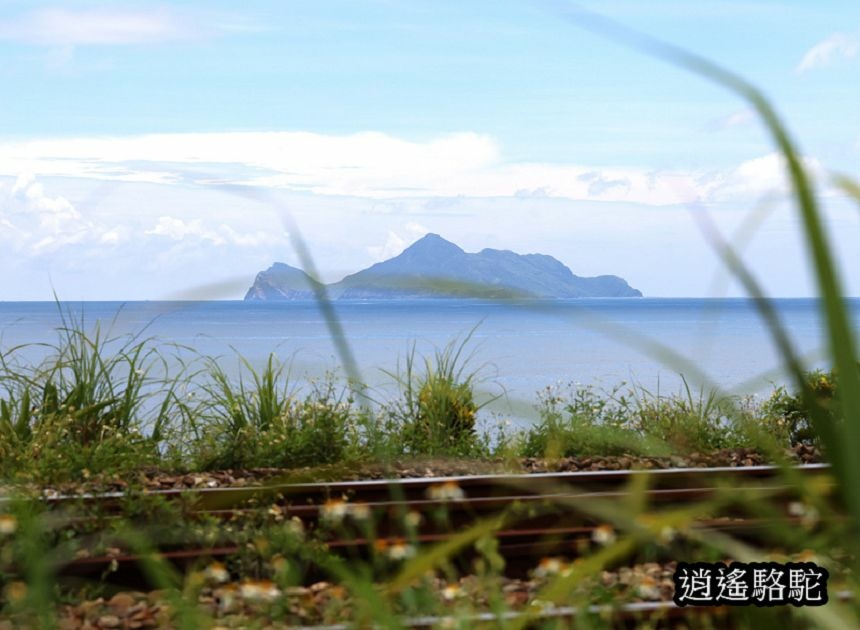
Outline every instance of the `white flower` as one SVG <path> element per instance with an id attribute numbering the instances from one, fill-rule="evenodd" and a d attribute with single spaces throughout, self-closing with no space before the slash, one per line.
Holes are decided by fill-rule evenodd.
<path id="1" fill-rule="evenodd" d="M 608 545 L 613 543 L 616 539 L 616 535 L 614 530 L 611 525 L 604 524 L 595 528 L 591 536 L 592 540 L 596 543 L 602 545 Z"/>
<path id="2" fill-rule="evenodd" d="M 568 564 L 564 559 L 556 557 L 545 557 L 540 560 L 539 566 L 534 570 L 534 575 L 540 578 L 544 578 L 560 574 L 568 570 Z"/>
<path id="3" fill-rule="evenodd" d="M 465 497 L 465 493 L 461 487 L 454 481 L 447 481 L 443 483 L 430 486 L 427 490 L 427 495 L 429 499 L 439 501 L 462 501 Z"/>
<path id="4" fill-rule="evenodd" d="M 445 601 L 451 601 L 455 599 L 463 596 L 463 591 L 461 587 L 457 584 L 447 584 L 441 593 L 442 597 Z"/>
<path id="5" fill-rule="evenodd" d="M 656 581 L 649 576 L 644 576 L 636 588 L 638 595 L 644 599 L 649 600 L 657 600 L 661 598 L 661 593 Z"/>
<path id="6" fill-rule="evenodd" d="M 217 561 L 209 564 L 204 571 L 205 578 L 209 581 L 220 584 L 226 583 L 229 579 L 229 573 L 223 564 Z"/>
<path id="7" fill-rule="evenodd" d="M 398 540 L 387 546 L 387 554 L 389 559 L 397 561 L 404 560 L 415 555 L 415 548 L 411 545 L 402 540 Z"/>
<path id="8" fill-rule="evenodd" d="M 240 593 L 243 599 L 251 601 L 262 601 L 269 602 L 273 601 L 279 597 L 281 593 L 277 586 L 272 582 L 268 580 L 260 580 L 258 581 L 249 581 L 243 582 L 240 586 Z"/>
<path id="9" fill-rule="evenodd" d="M 342 499 L 329 499 L 320 507 L 320 515 L 321 519 L 330 523 L 336 524 L 341 522 L 347 514 L 348 510 L 348 506 L 346 501 Z"/>

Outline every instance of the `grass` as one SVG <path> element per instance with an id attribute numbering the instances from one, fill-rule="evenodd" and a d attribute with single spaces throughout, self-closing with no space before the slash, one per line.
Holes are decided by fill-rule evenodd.
<path id="1" fill-rule="evenodd" d="M 318 465 L 381 462 L 413 457 L 499 458 L 616 455 L 668 456 L 735 448 L 768 449 L 754 429 L 765 429 L 778 449 L 802 442 L 819 444 L 802 392 L 778 388 L 769 399 L 759 402 L 685 387 L 672 395 L 655 393 L 635 384 L 602 391 L 588 385 L 546 389 L 536 401 L 538 420 L 526 430 L 502 434 L 499 428 L 479 432 L 475 425 L 479 410 L 498 396 L 479 394 L 483 379 L 480 368 L 471 369 L 470 333 L 427 356 L 418 356 L 413 346 L 400 369 L 387 373 L 400 392 L 392 399 L 357 403 L 351 387 L 329 376 L 301 390 L 291 382 L 288 367 L 271 354 L 260 370 L 238 355 L 234 377 L 223 368 L 226 358 L 201 357 L 189 364 L 162 355 L 157 340 L 133 334 L 117 339 L 103 333 L 98 325 L 87 331 L 81 319 L 73 327 L 66 318 L 45 358 L 39 365 L 23 365 L 14 359 L 20 347 L 0 358 L 0 474 L 4 479 L 48 483 L 85 479 L 95 476 L 126 476 L 151 468 L 174 472 L 270 467 L 294 468 Z M 834 398 L 841 389 L 833 375 L 815 372 L 806 378 L 820 398 Z M 840 412 L 831 408 L 831 425 Z"/>

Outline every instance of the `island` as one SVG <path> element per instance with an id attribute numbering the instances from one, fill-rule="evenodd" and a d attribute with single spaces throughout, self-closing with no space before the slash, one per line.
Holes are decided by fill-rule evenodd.
<path id="1" fill-rule="evenodd" d="M 519 254 L 506 250 L 484 249 L 476 253 L 468 253 L 455 244 L 432 232 L 419 239 L 397 256 L 345 277 L 338 282 L 323 285 L 300 269 L 278 262 L 258 274 L 244 299 L 265 301 L 314 299 L 318 291 L 324 287 L 330 299 L 342 300 L 440 298 L 536 298 L 641 297 L 641 292 L 633 288 L 622 278 L 612 275 L 581 277 L 573 274 L 569 268 L 552 256 L 540 254 Z"/>

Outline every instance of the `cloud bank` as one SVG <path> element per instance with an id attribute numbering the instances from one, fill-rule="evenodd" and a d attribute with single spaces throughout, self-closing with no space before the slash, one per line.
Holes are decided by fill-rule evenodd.
<path id="1" fill-rule="evenodd" d="M 635 167 L 596 167 L 592 165 L 507 161 L 493 137 L 470 132 L 449 134 L 421 141 L 405 139 L 378 132 L 337 135 L 280 131 L 276 132 L 185 133 L 114 137 L 90 137 L 0 142 L 0 175 L 15 176 L 23 170 L 46 176 L 91 178 L 114 181 L 212 186 L 241 185 L 322 195 L 382 199 L 429 197 L 518 197 L 535 195 L 576 200 L 623 202 L 653 205 L 745 199 L 784 186 L 780 159 L 774 155 L 760 157 L 724 170 L 652 170 Z"/>

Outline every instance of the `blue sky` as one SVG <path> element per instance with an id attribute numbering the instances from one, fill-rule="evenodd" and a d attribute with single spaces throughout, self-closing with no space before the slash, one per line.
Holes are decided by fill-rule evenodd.
<path id="1" fill-rule="evenodd" d="M 787 202 L 780 160 L 746 104 L 708 81 L 580 28 L 566 13 L 565 2 L 433 2 L 385 0 L 360 2 L 5 2 L 0 8 L 0 263 L 6 269 L 0 299 L 50 299 L 52 287 L 65 299 L 149 299 L 190 295 L 209 284 L 212 297 L 238 297 L 256 272 L 277 260 L 296 263 L 285 230 L 296 224 L 310 245 L 326 280 L 337 278 L 396 252 L 427 231 L 438 232 L 471 251 L 487 246 L 554 255 L 580 274 L 616 273 L 652 296 L 740 294 L 718 281 L 719 265 L 705 244 L 692 214 L 706 210 L 729 235 L 756 211 L 764 215 L 744 252 L 775 295 L 809 295 L 811 290 L 794 214 Z M 860 295 L 860 214 L 828 184 L 832 171 L 860 177 L 860 6 L 855 2 L 664 2 L 604 0 L 580 5 L 720 63 L 760 85 L 786 119 L 818 181 L 850 291 Z"/>

